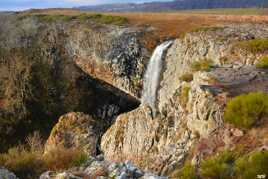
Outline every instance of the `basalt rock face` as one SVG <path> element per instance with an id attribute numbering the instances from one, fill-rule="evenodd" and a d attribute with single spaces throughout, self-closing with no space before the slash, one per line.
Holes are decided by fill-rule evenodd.
<path id="1" fill-rule="evenodd" d="M 199 163 L 202 158 L 204 153 L 209 154 L 221 147 L 227 147 L 234 143 L 234 138 L 230 137 L 223 138 L 226 132 L 231 135 L 234 133 L 241 139 L 244 133 L 236 129 L 225 124 L 223 119 L 224 107 L 229 97 L 232 97 L 244 93 L 256 91 L 267 91 L 267 71 L 258 69 L 254 66 L 260 58 L 267 55 L 267 51 L 254 53 L 237 47 L 238 42 L 254 39 L 266 39 L 268 36 L 267 25 L 261 24 L 244 24 L 242 25 L 231 25 L 223 27 L 204 29 L 187 34 L 181 39 L 177 39 L 167 52 L 165 63 L 160 86 L 158 93 L 158 115 L 153 119 L 151 109 L 142 105 L 136 110 L 120 115 L 115 122 L 102 137 L 101 147 L 107 159 L 121 161 L 130 160 L 143 168 L 151 170 L 163 175 L 169 175 L 176 169 L 181 167 L 185 160 L 189 160 L 193 159 L 193 163 Z M 204 71 L 193 69 L 193 63 L 202 61 L 207 58 L 210 67 Z M 182 80 L 181 76 L 186 73 L 192 73 L 194 79 L 190 82 L 186 82 Z M 204 147 L 204 141 L 211 141 L 208 144 Z M 208 147 L 210 152 L 204 152 Z M 256 88 L 251 87 L 255 84 Z"/>
<path id="2" fill-rule="evenodd" d="M 142 33 L 141 29 L 129 28 L 106 27 L 105 29 L 100 30 L 88 29 L 84 31 L 80 29 L 69 34 L 70 41 L 66 46 L 70 53 L 74 58 L 74 60 L 79 67 L 92 76 L 107 82 L 128 93 L 132 94 L 133 96 L 140 97 L 140 93 L 142 88 L 142 77 L 145 69 L 144 67 L 149 57 L 149 52 L 143 47 L 139 41 L 139 38 Z"/>
<path id="3" fill-rule="evenodd" d="M 119 161 L 124 160 L 131 160 L 141 167 L 152 171 L 159 172 L 159 174 L 165 174 L 169 169 L 170 165 L 176 165 L 183 161 L 187 150 L 189 150 L 192 141 L 195 137 L 185 127 L 185 123 L 179 120 L 173 121 L 160 115 L 156 118 L 152 118 L 150 109 L 147 107 L 140 107 L 140 108 L 132 112 L 121 115 L 116 122 L 105 134 L 102 138 L 101 146 L 106 158 L 110 160 L 115 160 Z"/>
<path id="4" fill-rule="evenodd" d="M 166 59 L 166 69 L 163 74 L 162 84 L 159 93 L 159 106 L 160 110 L 173 94 L 180 82 L 180 77 L 184 74 L 192 71 L 191 67 L 194 62 L 206 59 L 210 60 L 214 66 L 227 66 L 231 68 L 236 68 L 247 65 L 254 65 L 264 54 L 252 53 L 249 51 L 236 48 L 236 43 L 254 39 L 264 39 L 268 38 L 267 25 L 261 24 L 242 24 L 238 25 L 231 25 L 224 27 L 214 27 L 206 29 L 201 29 L 197 32 L 186 34 L 184 38 L 176 40 L 173 45 L 169 50 Z"/>
<path id="5" fill-rule="evenodd" d="M 1 48 L 29 48 L 30 46 L 48 48 L 43 50 L 45 54 L 53 53 L 54 57 L 58 54 L 65 54 L 70 60 L 75 62 L 80 68 L 90 75 L 106 82 L 126 92 L 138 97 L 141 89 L 141 79 L 144 72 L 144 67 L 150 55 L 148 51 L 144 46 L 140 40 L 147 30 L 143 28 L 100 24 L 89 21 L 91 20 L 80 22 L 79 20 L 67 22 L 62 20 L 48 21 L 41 19 L 37 16 L 23 16 L 7 15 L 1 18 L 2 27 L 5 26 L 2 30 L 1 35 Z M 21 27 L 22 28 L 13 28 L 16 26 Z"/>

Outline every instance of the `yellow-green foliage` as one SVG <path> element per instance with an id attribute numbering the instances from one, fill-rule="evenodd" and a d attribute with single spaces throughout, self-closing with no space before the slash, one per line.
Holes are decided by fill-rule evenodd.
<path id="1" fill-rule="evenodd" d="M 200 174 L 202 178 L 207 179 L 230 179 L 233 175 L 233 170 L 232 166 L 235 160 L 235 154 L 231 152 L 227 151 L 224 152 L 219 154 L 220 155 L 214 156 L 202 162 L 201 165 Z"/>
<path id="2" fill-rule="evenodd" d="M 268 175 L 268 151 L 265 151 L 261 152 L 255 152 L 251 154 L 247 155 L 244 156 L 238 159 L 235 163 L 235 167 L 236 179 L 250 179 L 257 178 L 257 175 Z"/>
<path id="3" fill-rule="evenodd" d="M 252 40 L 244 41 L 237 43 L 237 47 L 241 49 L 249 51 L 253 53 L 263 53 L 267 51 L 268 51 L 268 39 L 256 39 Z"/>
<path id="4" fill-rule="evenodd" d="M 191 67 L 194 72 L 201 71 L 209 71 L 212 66 L 212 62 L 213 63 L 211 60 L 207 59 L 203 59 L 203 60 L 196 61 L 191 64 Z"/>
<path id="5" fill-rule="evenodd" d="M 185 179 L 198 179 L 198 178 L 194 165 L 193 167 L 190 163 L 186 163 L 182 169 L 176 174 L 173 176 L 174 178 Z"/>
<path id="6" fill-rule="evenodd" d="M 257 68 L 261 68 L 266 69 L 268 68 L 268 56 L 264 56 L 266 57 L 262 57 L 258 63 L 256 65 Z"/>
<path id="7" fill-rule="evenodd" d="M 57 21 L 61 21 L 68 22 L 76 20 L 84 22 L 82 21 L 85 21 L 90 20 L 96 23 L 101 24 L 107 24 L 122 25 L 128 22 L 127 18 L 122 17 L 118 16 L 107 15 L 99 14 L 91 14 L 83 13 L 83 14 L 71 16 L 71 15 L 33 15 L 34 16 L 38 17 L 39 20 L 43 22 L 47 22 L 49 23 Z"/>
<path id="8" fill-rule="evenodd" d="M 179 95 L 180 104 L 184 107 L 186 107 L 187 104 L 189 99 L 189 95 L 190 87 L 188 86 L 183 86 L 181 90 L 180 97 Z"/>
<path id="9" fill-rule="evenodd" d="M 172 175 L 174 178 L 185 179 L 198 179 L 196 178 L 203 179 L 252 179 L 257 178 L 258 175 L 268 175 L 268 151 L 256 151 L 251 153 L 245 154 L 241 153 L 241 151 L 224 151 L 216 155 L 211 157 L 207 159 L 202 161 L 199 170 L 196 169 L 187 162 L 184 167 L 178 172 Z"/>
<path id="10" fill-rule="evenodd" d="M 191 73 L 187 73 L 183 74 L 180 78 L 180 80 L 187 82 L 191 82 L 193 79 L 193 74 Z"/>
<path id="11" fill-rule="evenodd" d="M 268 95 L 260 92 L 256 92 L 258 93 L 252 93 L 239 96 L 236 97 L 230 100 L 227 105 L 225 111 L 225 121 L 229 122 L 233 124 L 237 127 L 245 128 L 249 128 L 253 126 L 256 122 L 260 120 L 264 117 L 268 115 Z"/>

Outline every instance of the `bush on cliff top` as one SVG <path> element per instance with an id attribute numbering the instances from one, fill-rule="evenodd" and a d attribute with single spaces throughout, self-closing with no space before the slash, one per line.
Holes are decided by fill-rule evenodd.
<path id="1" fill-rule="evenodd" d="M 256 54 L 257 53 L 263 53 L 267 51 L 268 51 L 268 39 L 254 39 L 252 40 L 244 41 L 237 43 L 237 47 L 244 50 L 249 51 L 252 53 Z"/>
<path id="2" fill-rule="evenodd" d="M 262 57 L 258 62 L 256 65 L 257 68 L 267 69 L 268 67 L 268 56 L 264 56 L 266 57 Z"/>
<path id="3" fill-rule="evenodd" d="M 258 93 L 251 93 L 239 96 L 236 97 L 229 101 L 226 107 L 224 116 L 226 121 L 231 123 L 233 124 L 237 127 L 245 128 L 247 129 L 251 127 L 264 117 L 268 116 L 268 95 L 260 92 L 256 92 Z"/>

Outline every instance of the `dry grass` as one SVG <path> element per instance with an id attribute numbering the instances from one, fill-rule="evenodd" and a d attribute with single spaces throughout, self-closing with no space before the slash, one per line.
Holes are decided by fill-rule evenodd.
<path id="1" fill-rule="evenodd" d="M 54 148 L 56 149 L 50 151 L 50 152 L 43 155 L 43 160 L 47 169 L 49 170 L 58 171 L 66 169 L 68 169 L 74 166 L 78 166 L 86 161 L 87 157 L 85 153 L 81 152 L 80 150 L 74 149 L 68 149 L 61 147 L 57 148 Z"/>
<path id="2" fill-rule="evenodd" d="M 88 157 L 85 153 L 77 149 L 67 149 L 63 147 L 59 147 L 52 150 L 49 153 L 43 154 L 44 142 L 41 137 L 39 133 L 35 133 L 27 138 L 27 144 L 18 146 L 13 148 L 9 149 L 7 153 L 0 153 L 0 165 L 6 168 L 15 173 L 18 177 L 26 179 L 30 179 L 39 177 L 41 173 L 50 170 L 56 171 L 60 171 L 68 169 L 76 166 L 80 166 L 87 161 Z"/>

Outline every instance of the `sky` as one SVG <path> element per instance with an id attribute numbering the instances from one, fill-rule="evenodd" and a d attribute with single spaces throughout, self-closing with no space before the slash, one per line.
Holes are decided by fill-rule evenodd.
<path id="1" fill-rule="evenodd" d="M 116 3 L 124 3 L 133 2 L 138 3 L 155 1 L 153 0 L 0 0 L 0 11 L 7 10 L 23 10 L 33 8 L 46 8 L 67 7 L 71 7 L 85 5 L 95 5 L 99 4 Z M 156 0 L 159 1 L 171 1 L 169 0 Z"/>

